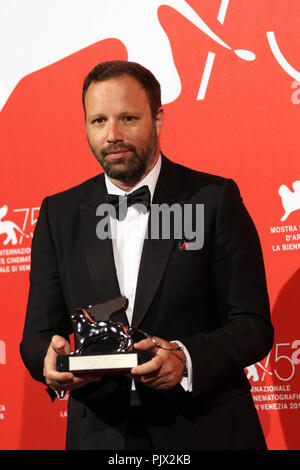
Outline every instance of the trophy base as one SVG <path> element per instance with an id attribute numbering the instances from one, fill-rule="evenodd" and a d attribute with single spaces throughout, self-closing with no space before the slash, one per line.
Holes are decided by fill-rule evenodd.
<path id="1" fill-rule="evenodd" d="M 129 371 L 140 363 L 137 352 L 131 352 L 127 353 L 98 354 L 84 355 L 63 355 L 57 357 L 57 370 L 60 372 L 72 372 L 76 373 L 85 372 L 99 371 L 103 373 L 125 373 Z"/>

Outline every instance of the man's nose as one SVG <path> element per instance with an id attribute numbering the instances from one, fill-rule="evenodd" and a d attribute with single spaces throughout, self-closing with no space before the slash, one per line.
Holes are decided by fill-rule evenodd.
<path id="1" fill-rule="evenodd" d="M 107 142 L 109 143 L 113 143 L 123 141 L 123 135 L 121 131 L 120 126 L 118 122 L 113 121 L 108 124 Z"/>

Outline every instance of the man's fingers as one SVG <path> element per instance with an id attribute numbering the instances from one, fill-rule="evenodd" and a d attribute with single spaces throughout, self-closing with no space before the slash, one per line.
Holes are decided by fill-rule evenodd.
<path id="1" fill-rule="evenodd" d="M 58 335 L 54 335 L 49 346 L 47 353 L 44 360 L 44 376 L 49 387 L 57 391 L 73 390 L 89 383 L 101 380 L 102 376 L 98 373 L 89 373 L 77 375 L 77 376 L 71 372 L 58 372 L 56 368 L 56 360 L 58 355 L 69 354 L 71 349 L 68 341 L 64 338 Z"/>
<path id="2" fill-rule="evenodd" d="M 66 386 L 71 383 L 74 378 L 73 374 L 69 372 L 59 372 L 54 369 L 47 368 L 46 364 L 44 371 L 44 375 L 46 379 L 47 384 L 53 388 L 58 387 L 62 387 Z"/>
<path id="3" fill-rule="evenodd" d="M 70 373 L 62 373 L 58 372 L 57 374 L 52 374 L 47 377 L 47 384 L 53 389 L 58 391 L 67 390 L 73 390 L 89 383 L 98 381 L 102 379 L 102 376 L 99 374 L 84 374 L 81 376 L 76 376 Z"/>
<path id="4" fill-rule="evenodd" d="M 156 346 L 154 344 L 150 339 L 146 338 L 148 339 L 144 339 L 136 343 L 134 343 L 134 348 L 138 350 L 147 350 L 152 348 Z"/>
<path id="5" fill-rule="evenodd" d="M 160 369 L 164 362 L 162 357 L 158 355 L 155 355 L 151 360 L 144 363 L 138 366 L 134 367 L 130 372 L 134 375 L 141 375 L 150 374 Z"/>
<path id="6" fill-rule="evenodd" d="M 152 349 L 155 353 L 154 357 L 150 360 L 136 367 L 132 368 L 131 372 L 133 376 L 144 384 L 155 389 L 168 389 L 172 388 L 181 380 L 185 362 L 185 355 L 183 351 L 174 350 L 174 344 L 160 338 L 154 337 L 153 338 L 158 346 L 162 346 L 162 348 L 155 346 L 150 339 L 143 340 L 134 344 L 135 349 L 142 350 Z"/>
<path id="7" fill-rule="evenodd" d="M 43 373 L 47 383 L 51 388 L 56 389 L 61 389 L 71 383 L 74 376 L 71 372 L 58 372 L 56 368 L 56 359 L 58 355 L 67 354 L 70 350 L 70 346 L 68 342 L 62 337 L 58 335 L 53 336 L 46 355 L 44 361 L 44 369 Z"/>
<path id="8" fill-rule="evenodd" d="M 66 390 L 74 390 L 83 386 L 89 383 L 100 381 L 102 379 L 102 375 L 98 373 L 92 373 L 90 374 L 82 374 L 82 376 L 74 376 L 72 380 L 73 381 L 68 382 L 63 385 L 63 389 Z"/>
<path id="9" fill-rule="evenodd" d="M 159 389 L 169 389 L 170 387 L 170 382 L 167 377 L 158 377 L 157 379 L 149 380 L 148 380 L 144 377 L 143 376 L 141 380 L 143 384 L 148 386 L 149 387 Z"/>

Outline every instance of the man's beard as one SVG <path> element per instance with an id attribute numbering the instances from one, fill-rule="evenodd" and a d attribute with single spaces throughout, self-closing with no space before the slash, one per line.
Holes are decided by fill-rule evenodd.
<path id="1" fill-rule="evenodd" d="M 136 184 L 147 171 L 150 167 L 156 154 L 158 144 L 158 140 L 155 127 L 153 126 L 148 140 L 138 154 L 137 147 L 131 144 L 112 144 L 100 150 L 93 148 L 89 142 L 90 147 L 95 157 L 102 167 L 107 176 L 113 179 L 132 185 Z M 106 157 L 109 153 L 127 151 L 131 153 L 120 159 L 111 159 Z"/>

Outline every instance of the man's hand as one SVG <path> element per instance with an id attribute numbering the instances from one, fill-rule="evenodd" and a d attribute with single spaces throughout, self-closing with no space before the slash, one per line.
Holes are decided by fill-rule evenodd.
<path id="1" fill-rule="evenodd" d="M 173 387 L 181 381 L 185 367 L 185 362 L 186 358 L 184 352 L 175 350 L 176 345 L 160 338 L 154 337 L 155 341 L 162 346 L 174 350 L 166 350 L 156 347 L 150 339 L 146 339 L 134 344 L 135 349 L 142 351 L 143 350 L 151 350 L 153 353 L 153 357 L 150 361 L 133 368 L 131 372 L 135 379 L 139 380 L 144 384 L 150 387 L 161 390 L 174 388 Z"/>
<path id="2" fill-rule="evenodd" d="M 49 387 L 58 392 L 77 389 L 91 382 L 99 381 L 103 377 L 98 373 L 84 373 L 77 376 L 70 372 L 58 372 L 56 368 L 56 359 L 58 355 L 68 355 L 70 352 L 70 343 L 64 338 L 55 334 L 52 338 L 51 342 L 44 360 L 44 365 L 43 374 Z"/>

